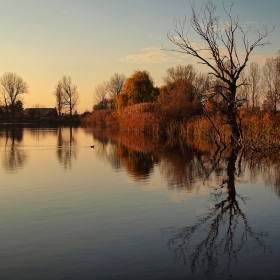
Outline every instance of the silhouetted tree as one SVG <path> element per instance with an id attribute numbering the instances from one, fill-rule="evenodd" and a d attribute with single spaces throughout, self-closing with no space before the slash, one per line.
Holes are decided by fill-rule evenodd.
<path id="1" fill-rule="evenodd" d="M 11 111 L 11 115 L 13 119 L 15 116 L 15 106 L 17 101 L 19 97 L 19 95 L 28 93 L 28 86 L 27 84 L 21 77 L 14 73 L 10 72 L 5 72 L 7 73 L 4 73 L 1 79 L 2 91 L 2 96 L 7 110 L 10 105 Z"/>
<path id="2" fill-rule="evenodd" d="M 277 111 L 278 105 L 280 101 L 280 77 L 278 69 L 278 66 L 280 62 L 280 57 L 279 53 L 277 57 L 275 57 L 267 58 L 263 67 L 263 72 L 262 70 L 263 76 L 262 80 L 263 82 L 263 86 L 266 93 L 263 105 L 263 109 L 273 111 L 274 115 Z"/>
<path id="3" fill-rule="evenodd" d="M 95 87 L 94 92 L 93 98 L 94 100 L 93 110 L 95 111 L 97 110 L 108 109 L 109 102 L 108 99 L 109 90 L 108 86 L 108 82 L 104 82 L 101 84 L 99 84 Z"/>
<path id="4" fill-rule="evenodd" d="M 250 104 L 253 111 L 258 108 L 259 108 L 260 102 L 260 95 L 261 91 L 260 91 L 261 71 L 259 66 L 257 62 L 252 62 L 249 67 L 247 75 L 248 75 L 248 85 L 250 96 Z"/>
<path id="5" fill-rule="evenodd" d="M 72 78 L 69 76 L 63 76 L 61 80 L 57 84 L 55 92 L 55 96 L 59 96 L 61 102 L 62 99 L 62 105 L 64 109 L 65 107 L 66 113 L 69 113 L 70 117 L 71 118 L 78 104 L 80 97 L 77 88 L 77 86 L 72 83 Z"/>
<path id="6" fill-rule="evenodd" d="M 219 16 L 216 15 L 216 6 L 213 1 L 208 1 L 201 9 L 197 10 L 193 4 L 192 9 L 192 17 L 190 21 L 190 26 L 198 35 L 206 46 L 200 47 L 191 40 L 188 32 L 189 28 L 186 30 L 186 21 L 174 21 L 174 35 L 168 32 L 168 38 L 177 48 L 168 50 L 187 54 L 197 58 L 199 62 L 207 66 L 211 70 L 210 74 L 224 83 L 220 86 L 226 90 L 227 94 L 223 92 L 210 92 L 208 96 L 219 94 L 225 101 L 227 105 L 227 121 L 231 130 L 231 144 L 242 146 L 242 140 L 241 123 L 239 117 L 239 107 L 242 106 L 245 100 L 238 99 L 237 94 L 238 87 L 244 85 L 245 81 L 238 82 L 241 74 L 247 64 L 250 55 L 256 47 L 265 45 L 269 43 L 262 43 L 263 40 L 269 33 L 266 28 L 262 34 L 259 30 L 254 31 L 257 37 L 252 44 L 249 43 L 248 34 L 250 27 L 240 24 L 238 17 L 234 19 L 231 13 L 232 5 L 228 12 L 225 8 L 227 19 L 227 24 L 222 24 Z M 239 54 L 239 42 L 241 41 L 243 59 Z"/>
<path id="7" fill-rule="evenodd" d="M 108 82 L 108 89 L 110 93 L 111 97 L 113 97 L 113 98 L 118 95 L 121 94 L 122 90 L 126 80 L 126 76 L 123 74 L 121 74 L 115 73 L 110 79 Z"/>
<path id="8" fill-rule="evenodd" d="M 56 106 L 58 113 L 58 114 L 60 117 L 63 111 L 64 106 L 65 108 L 65 103 L 63 101 L 63 97 L 62 84 L 59 82 L 55 88 L 55 92 L 54 93 L 56 101 Z"/>

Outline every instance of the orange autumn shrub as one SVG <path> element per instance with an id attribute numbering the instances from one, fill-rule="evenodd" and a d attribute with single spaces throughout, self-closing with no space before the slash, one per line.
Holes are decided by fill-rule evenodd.
<path id="1" fill-rule="evenodd" d="M 143 132 L 154 133 L 158 131 L 158 124 L 156 118 L 156 104 L 152 103 L 144 102 L 146 103 L 141 103 L 133 105 L 126 107 L 123 111 L 118 117 L 120 128 L 124 130 L 130 131 Z"/>
<path id="2" fill-rule="evenodd" d="M 118 127 L 118 123 L 116 111 L 114 110 L 108 109 L 104 109 L 102 110 L 98 110 L 88 114 L 83 118 L 82 119 L 82 124 L 88 126 L 92 127 L 105 128 L 116 128 Z"/>
<path id="3" fill-rule="evenodd" d="M 268 141 L 279 142 L 280 124 L 280 115 L 276 114 L 277 115 L 272 115 L 267 112 L 257 111 L 255 112 L 250 112 L 244 117 L 242 122 L 243 126 L 243 133 L 244 139 L 250 140 L 254 139 L 258 139 L 262 141 Z"/>

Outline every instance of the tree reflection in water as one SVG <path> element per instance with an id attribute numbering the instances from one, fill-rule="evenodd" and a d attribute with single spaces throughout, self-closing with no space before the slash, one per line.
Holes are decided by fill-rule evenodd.
<path id="1" fill-rule="evenodd" d="M 21 149 L 20 148 L 20 143 L 22 142 L 23 138 L 23 128 L 18 128 L 13 126 L 11 127 L 6 127 L 2 130 L 0 132 L 0 138 L 4 143 L 5 151 L 4 149 L 3 165 L 4 167 L 7 171 L 16 172 L 18 169 L 23 167 L 27 161 L 27 154 L 25 150 Z"/>
<path id="2" fill-rule="evenodd" d="M 63 165 L 64 169 L 71 169 L 72 167 L 72 161 L 77 159 L 77 150 L 76 145 L 77 147 L 77 142 L 74 136 L 73 129 L 71 125 L 70 127 L 65 129 L 61 127 L 58 128 L 57 137 L 57 155 L 59 162 Z"/>
<path id="3" fill-rule="evenodd" d="M 182 189 L 188 192 L 194 192 L 200 178 L 199 185 L 216 186 L 210 196 L 212 206 L 207 209 L 205 215 L 200 216 L 195 224 L 178 228 L 167 228 L 162 230 L 165 236 L 169 236 L 168 247 L 174 251 L 174 260 L 188 263 L 193 272 L 199 270 L 204 272 L 208 276 L 215 272 L 221 271 L 230 275 L 237 264 L 240 257 L 246 249 L 256 248 L 262 252 L 269 251 L 270 247 L 266 244 L 267 232 L 254 230 L 251 226 L 246 213 L 242 208 L 249 199 L 237 193 L 235 185 L 243 181 L 245 174 L 256 181 L 258 176 L 265 176 L 270 184 L 274 186 L 279 186 L 278 164 L 279 158 L 272 160 L 265 159 L 260 162 L 253 160 L 250 152 L 239 149 L 213 151 L 212 147 L 206 145 L 198 140 L 194 143 L 188 143 L 188 147 L 175 141 L 168 143 L 146 138 L 142 135 L 132 134 L 112 134 L 98 131 L 93 136 L 95 141 L 99 141 L 103 145 L 96 145 L 103 148 L 98 151 L 102 159 L 106 158 L 111 164 L 117 168 L 125 167 L 126 171 L 133 175 L 135 179 L 145 181 L 157 166 L 166 178 L 170 189 Z M 273 187 L 276 192 L 279 188 Z M 118 165 L 113 164 L 118 161 Z"/>
<path id="4" fill-rule="evenodd" d="M 142 134 L 124 133 L 126 132 L 118 133 L 111 131 L 98 130 L 94 132 L 94 141 L 98 141 L 101 145 L 96 145 L 96 152 L 99 157 L 106 161 L 110 163 L 113 168 L 118 170 L 124 167 L 129 174 L 137 181 L 144 181 L 149 178 L 153 171 L 154 166 L 158 161 L 157 152 L 155 148 L 155 143 L 148 138 Z"/>
<path id="5" fill-rule="evenodd" d="M 227 164 L 225 169 L 226 173 L 226 177 L 220 186 L 212 193 L 211 198 L 214 204 L 203 217 L 199 218 L 197 222 L 193 225 L 171 230 L 171 237 L 168 242 L 168 246 L 173 249 L 175 260 L 178 261 L 182 260 L 185 263 L 189 262 L 193 273 L 198 269 L 209 275 L 222 267 L 222 271 L 231 274 L 232 267 L 237 265 L 238 261 L 238 254 L 242 249 L 246 248 L 253 243 L 265 252 L 267 248 L 264 240 L 268 233 L 262 231 L 257 232 L 250 226 L 245 213 L 241 209 L 240 204 L 246 204 L 247 198 L 237 194 L 235 186 L 235 178 L 240 175 L 243 155 L 241 150 L 232 149 L 229 156 L 226 160 Z M 216 166 L 220 165 L 219 159 L 215 161 Z M 170 234 L 170 228 L 163 233 Z"/>
<path id="6" fill-rule="evenodd" d="M 116 153 L 117 157 L 121 158 L 122 162 L 126 169 L 128 173 L 132 175 L 134 178 L 138 180 L 147 179 L 153 171 L 154 164 L 158 161 L 157 160 L 153 155 L 153 153 L 149 152 L 148 153 L 141 151 L 136 151 L 125 146 L 119 143 L 116 149 Z"/>

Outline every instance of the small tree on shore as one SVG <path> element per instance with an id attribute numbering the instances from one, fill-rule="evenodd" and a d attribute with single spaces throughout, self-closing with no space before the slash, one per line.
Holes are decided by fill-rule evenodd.
<path id="1" fill-rule="evenodd" d="M 126 107 L 135 104 L 146 102 L 151 102 L 155 101 L 159 93 L 159 89 L 155 87 L 152 79 L 150 75 L 147 71 L 135 71 L 131 77 L 127 78 L 125 83 L 120 94 L 116 96 L 116 105 L 119 112 L 120 112 Z"/>
<path id="2" fill-rule="evenodd" d="M 9 72 L 5 72 L 1 79 L 2 90 L 2 94 L 5 105 L 6 110 L 8 111 L 8 108 L 11 108 L 11 113 L 12 119 L 14 119 L 16 112 L 16 105 L 20 95 L 28 93 L 28 86 L 26 82 L 19 76 L 15 73 Z"/>
<path id="3" fill-rule="evenodd" d="M 103 84 L 99 84 L 95 87 L 94 91 L 93 100 L 94 101 L 93 110 L 95 111 L 97 110 L 108 109 L 108 102 L 109 104 L 108 95 L 108 91 L 109 93 L 108 87 L 108 83 L 106 82 L 101 83 Z"/>
<path id="4" fill-rule="evenodd" d="M 270 33 L 266 28 L 262 34 L 259 30 L 255 30 L 256 38 L 254 42 L 250 44 L 248 40 L 248 33 L 252 27 L 240 24 L 238 17 L 235 20 L 232 15 L 232 4 L 229 10 L 224 9 L 227 19 L 227 23 L 223 23 L 216 14 L 216 4 L 212 1 L 208 1 L 198 10 L 192 5 L 192 16 L 190 22 L 190 26 L 200 38 L 205 45 L 200 47 L 192 43 L 190 39 L 189 30 L 186 31 L 187 20 L 174 22 L 174 34 L 168 33 L 168 39 L 177 47 L 174 49 L 163 49 L 173 51 L 190 55 L 198 59 L 199 62 L 207 66 L 210 70 L 210 74 L 214 76 L 222 82 L 222 87 L 227 92 L 214 90 L 208 94 L 208 98 L 213 98 L 216 94 L 220 95 L 227 105 L 227 123 L 229 124 L 231 132 L 231 144 L 235 146 L 242 146 L 242 136 L 241 121 L 239 118 L 239 109 L 246 100 L 239 99 L 237 95 L 237 89 L 246 84 L 246 80 L 243 80 L 238 83 L 241 74 L 248 62 L 250 54 L 256 47 L 263 46 L 270 43 L 262 41 Z M 242 47 L 242 52 L 239 53 L 239 39 Z M 241 53 L 245 55 L 241 58 Z"/>
<path id="5" fill-rule="evenodd" d="M 54 93 L 56 101 L 56 106 L 58 113 L 59 116 L 61 116 L 63 109 L 64 105 L 63 100 L 62 88 L 62 84 L 59 82 L 55 88 L 55 92 Z"/>
<path id="6" fill-rule="evenodd" d="M 277 57 L 273 57 L 267 58 L 263 67 L 263 78 L 262 76 L 263 87 L 266 93 L 265 96 L 263 105 L 263 109 L 272 111 L 275 115 L 276 114 L 280 100 L 280 79 L 279 70 L 280 58 L 280 54 L 278 53 Z"/>
<path id="7" fill-rule="evenodd" d="M 121 94 L 122 90 L 126 80 L 126 78 L 124 74 L 121 74 L 115 73 L 110 79 L 107 84 L 108 88 L 110 94 L 113 98 L 118 95 Z"/>
<path id="8" fill-rule="evenodd" d="M 55 90 L 55 95 L 58 100 L 59 98 L 59 103 L 56 104 L 60 106 L 60 111 L 63 107 L 66 111 L 66 113 L 69 113 L 71 119 L 73 113 L 76 109 L 79 102 L 80 97 L 77 88 L 77 86 L 72 83 L 72 78 L 69 76 L 63 76 L 61 80 L 58 83 Z"/>

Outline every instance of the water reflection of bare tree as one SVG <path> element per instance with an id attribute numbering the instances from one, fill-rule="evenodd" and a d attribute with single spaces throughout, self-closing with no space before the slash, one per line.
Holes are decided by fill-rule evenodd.
<path id="1" fill-rule="evenodd" d="M 238 259 L 238 253 L 248 246 L 254 244 L 264 251 L 267 249 L 264 240 L 267 234 L 263 231 L 257 232 L 250 226 L 246 215 L 241 208 L 241 203 L 246 204 L 247 198 L 241 196 L 236 193 L 235 182 L 235 178 L 240 172 L 242 155 L 240 155 L 240 151 L 232 150 L 227 160 L 226 170 L 226 177 L 223 182 L 212 194 L 213 206 L 209 209 L 207 214 L 202 217 L 193 225 L 171 230 L 171 237 L 168 242 L 169 247 L 173 248 L 175 260 L 183 260 L 186 264 L 189 260 L 192 272 L 194 272 L 198 269 L 209 275 L 222 266 L 225 268 L 221 271 L 231 274 L 231 270 L 233 266 L 237 265 Z"/>
<path id="2" fill-rule="evenodd" d="M 57 132 L 57 131 L 56 127 L 32 127 L 32 129 L 29 129 L 28 132 L 32 138 L 36 139 L 37 143 L 38 142 L 47 137 L 51 134 L 55 136 L 56 136 Z"/>
<path id="3" fill-rule="evenodd" d="M 7 127 L 0 131 L 0 138 L 4 144 L 5 149 L 4 150 L 3 165 L 6 170 L 10 171 L 15 172 L 20 168 L 22 168 L 27 161 L 27 154 L 25 150 L 20 147 L 20 143 L 22 142 L 23 138 L 23 128 L 17 128 L 13 126 L 11 127 Z"/>
<path id="4" fill-rule="evenodd" d="M 184 189 L 190 191 L 194 188 L 193 183 L 197 178 L 202 178 L 205 173 L 205 167 L 203 163 L 204 158 L 208 154 L 204 155 L 198 150 L 190 147 L 182 146 L 176 144 L 163 149 L 160 155 L 160 159 L 159 164 L 161 172 L 166 178 L 168 184 L 168 188 L 173 189 L 173 188 Z"/>
<path id="5" fill-rule="evenodd" d="M 71 169 L 72 167 L 72 161 L 77 159 L 77 142 L 74 136 L 73 129 L 72 125 L 68 128 L 64 128 L 60 127 L 58 128 L 57 137 L 57 156 L 59 161 L 61 165 L 63 165 L 64 169 Z"/>

